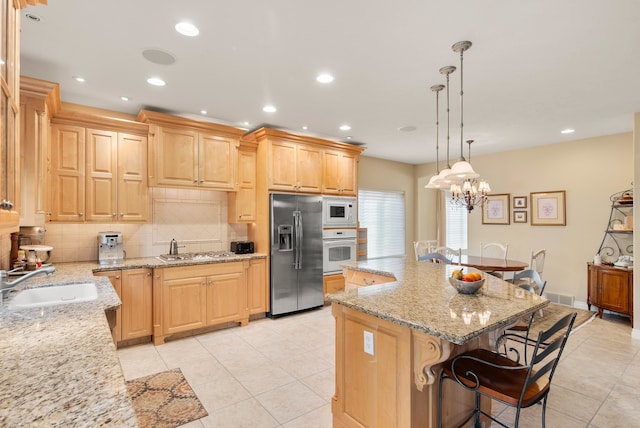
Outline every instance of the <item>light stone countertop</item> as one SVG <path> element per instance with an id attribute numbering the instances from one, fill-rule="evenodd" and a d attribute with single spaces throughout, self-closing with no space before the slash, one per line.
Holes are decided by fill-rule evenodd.
<path id="1" fill-rule="evenodd" d="M 328 300 L 397 324 L 441 338 L 456 344 L 462 344 L 489 331 L 506 327 L 549 303 L 547 299 L 528 292 L 500 279 L 484 273 L 485 283 L 478 293 L 473 295 L 458 294 L 448 281 L 452 271 L 460 266 L 416 261 L 412 258 L 404 258 L 390 258 L 344 263 L 343 268 L 380 275 L 395 277 L 396 281 L 363 287 L 329 295 Z M 476 270 L 463 267 L 464 272 Z"/>
<path id="2" fill-rule="evenodd" d="M 166 262 L 154 257 L 129 259 L 117 264 L 104 265 L 94 262 L 58 263 L 54 274 L 36 276 L 21 283 L 0 306 L 0 426 L 23 427 L 94 427 L 101 426 L 138 427 L 105 314 L 105 310 L 115 310 L 122 304 L 108 278 L 92 276 L 94 271 L 142 268 L 160 268 L 200 264 L 232 262 L 267 257 L 260 254 L 248 254 L 203 261 L 182 261 Z M 16 292 L 23 289 L 80 282 L 95 282 L 99 297 L 94 301 L 28 309 L 11 309 L 9 302 Z"/>

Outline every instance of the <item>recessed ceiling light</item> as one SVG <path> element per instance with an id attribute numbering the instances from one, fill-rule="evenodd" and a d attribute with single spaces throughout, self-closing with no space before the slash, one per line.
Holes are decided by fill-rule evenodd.
<path id="1" fill-rule="evenodd" d="M 576 131 L 573 129 L 565 129 L 560 132 L 563 134 L 568 134 L 573 133 Z"/>
<path id="2" fill-rule="evenodd" d="M 129 98 L 125 96 L 121 96 L 120 99 L 123 101 L 127 101 L 131 100 Z"/>
<path id="3" fill-rule="evenodd" d="M 352 136 L 347 136 L 346 138 L 347 140 L 351 140 L 352 138 Z"/>
<path id="4" fill-rule="evenodd" d="M 73 76 L 72 78 L 76 81 L 80 83 L 82 83 L 86 82 L 86 79 L 80 76 Z"/>
<path id="5" fill-rule="evenodd" d="M 162 65 L 170 65 L 175 64 L 176 60 L 175 56 L 167 52 L 157 49 L 147 49 L 142 52 L 142 56 L 147 60 L 155 64 Z"/>
<path id="6" fill-rule="evenodd" d="M 342 125 L 338 128 L 343 131 L 347 131 L 351 130 L 351 126 L 344 124 L 346 125 Z"/>
<path id="7" fill-rule="evenodd" d="M 271 105 L 265 105 L 262 110 L 265 112 L 270 113 L 276 112 L 277 110 L 275 106 Z"/>
<path id="8" fill-rule="evenodd" d="M 242 122 L 242 125 L 247 126 L 251 125 L 250 124 L 250 122 L 249 121 L 246 121 Z"/>
<path id="9" fill-rule="evenodd" d="M 317 81 L 321 83 L 330 83 L 334 81 L 334 76 L 330 74 L 326 73 L 320 73 L 316 78 Z"/>
<path id="10" fill-rule="evenodd" d="M 165 86 L 166 84 L 167 83 L 163 80 L 157 77 L 150 77 L 152 78 L 148 78 L 147 81 L 148 83 L 154 86 Z"/>
<path id="11" fill-rule="evenodd" d="M 308 130 L 308 126 L 305 125 L 303 126 L 302 127 L 303 130 Z"/>
<path id="12" fill-rule="evenodd" d="M 198 35 L 199 33 L 199 29 L 193 24 L 189 22 L 181 22 L 175 25 L 175 27 L 176 31 L 183 35 L 190 37 L 194 37 Z"/>
<path id="13" fill-rule="evenodd" d="M 205 109 L 201 110 L 200 112 L 202 115 L 206 115 L 207 114 L 207 110 L 203 110 Z"/>

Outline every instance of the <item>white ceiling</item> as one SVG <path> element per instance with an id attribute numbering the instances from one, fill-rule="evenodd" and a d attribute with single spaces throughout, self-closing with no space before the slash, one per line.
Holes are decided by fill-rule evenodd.
<path id="1" fill-rule="evenodd" d="M 191 0 L 50 0 L 47 6 L 28 7 L 22 14 L 22 74 L 59 83 L 63 101 L 135 114 L 142 108 L 157 109 L 201 119 L 199 111 L 207 109 L 207 119 L 252 129 L 264 124 L 341 141 L 351 135 L 353 141 L 367 144 L 365 155 L 415 164 L 435 161 L 435 96 L 428 88 L 445 80 L 438 70 L 445 65 L 459 66 L 459 56 L 451 50 L 452 43 L 469 39 L 474 44 L 464 55 L 464 139 L 474 139 L 472 155 L 488 153 L 631 131 L 633 112 L 640 112 L 640 0 L 326 0 L 317 2 L 294 0 L 235 0 L 231 1 Z M 451 77 L 451 103 L 450 124 L 452 164 L 459 154 L 460 138 L 459 69 Z M 155 65 L 142 57 L 144 49 L 159 49 L 173 54 L 177 60 L 173 65 Z M 440 160 L 444 159 L 446 140 L 445 92 L 440 93 Z M 175 23 L 186 19 L 199 27 L 200 35 L 192 39 L 174 31 Z M 329 85 L 315 82 L 316 75 L 324 70 L 335 74 L 335 81 Z M 152 75 L 166 79 L 167 85 L 161 88 L 149 86 L 145 80 Z M 270 114 L 262 112 L 264 104 L 274 104 L 279 111 Z M 398 132 L 402 126 L 416 126 L 413 132 Z M 76 83 L 71 76 L 85 76 L 85 84 Z M 575 128 L 575 134 L 559 134 L 564 128 Z M 37 15 L 39 23 L 25 18 L 25 14 Z M 353 128 L 346 132 L 337 128 L 346 123 Z M 132 99 L 126 103 L 119 99 L 123 94 Z"/>

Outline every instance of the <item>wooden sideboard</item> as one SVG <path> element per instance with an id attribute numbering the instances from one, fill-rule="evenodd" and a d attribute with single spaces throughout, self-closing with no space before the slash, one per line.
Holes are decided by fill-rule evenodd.
<path id="1" fill-rule="evenodd" d="M 608 265 L 596 265 L 590 262 L 588 264 L 588 308 L 590 309 L 592 304 L 598 308 L 598 316 L 602 317 L 603 310 L 607 310 L 619 313 L 630 317 L 631 323 L 633 326 L 633 269 L 621 268 Z"/>

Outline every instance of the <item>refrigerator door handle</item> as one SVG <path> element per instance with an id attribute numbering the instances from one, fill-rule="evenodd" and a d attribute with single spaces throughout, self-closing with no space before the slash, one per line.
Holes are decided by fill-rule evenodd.
<path id="1" fill-rule="evenodd" d="M 301 211 L 293 211 L 294 226 L 293 230 L 294 236 L 294 269 L 299 270 L 301 269 L 301 262 L 302 240 L 302 226 Z"/>

